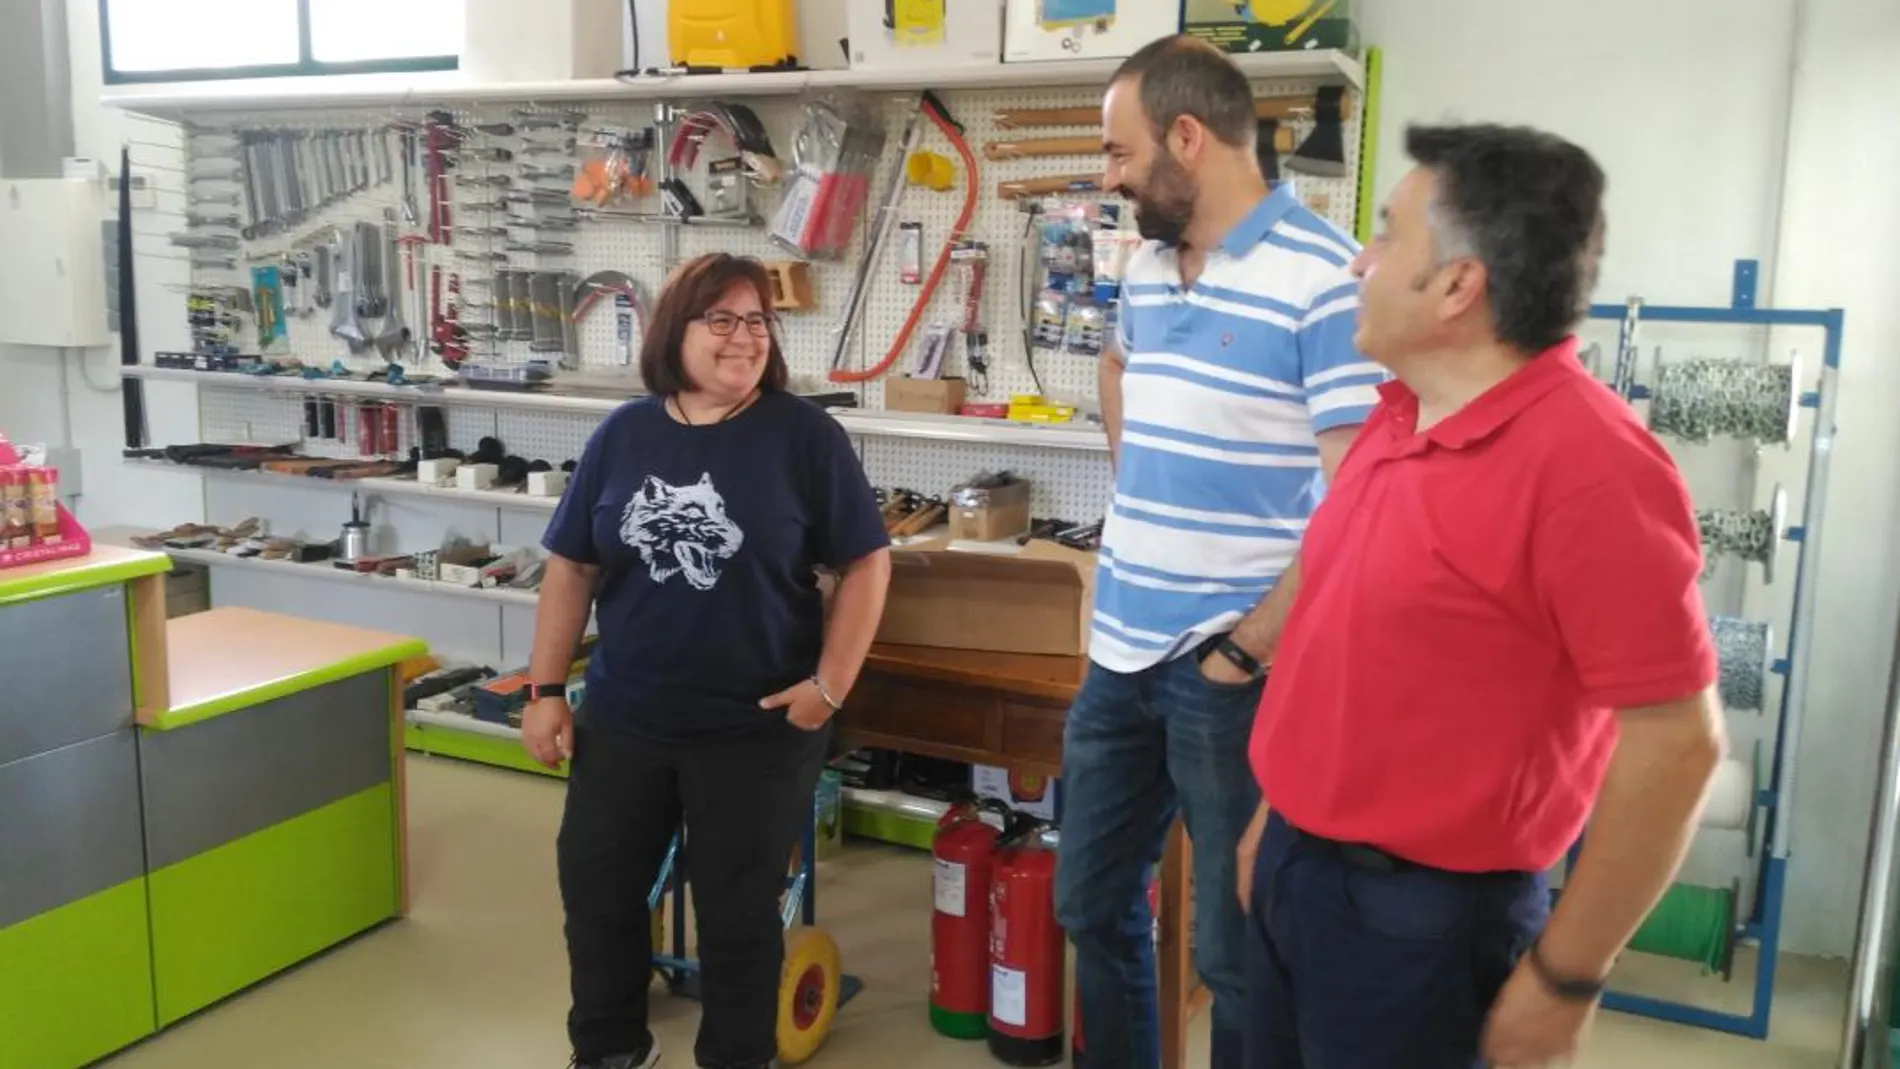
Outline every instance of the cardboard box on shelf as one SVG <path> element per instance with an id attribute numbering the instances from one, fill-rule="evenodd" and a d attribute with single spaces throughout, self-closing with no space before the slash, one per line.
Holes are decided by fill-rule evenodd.
<path id="1" fill-rule="evenodd" d="M 1010 62 L 1115 58 L 1127 57 L 1154 39 L 1178 33 L 1180 26 L 1180 6 L 1173 0 L 1009 0 L 1005 20 L 1004 60 Z"/>
<path id="2" fill-rule="evenodd" d="M 1024 773 L 1015 773 L 1001 767 L 977 765 L 972 767 L 972 790 L 979 798 L 996 800 L 1029 817 L 1052 822 L 1060 820 L 1060 779 Z"/>
<path id="3" fill-rule="evenodd" d="M 1002 0 L 875 0 L 847 0 L 850 66 L 855 69 L 912 69 L 922 66 L 951 67 L 995 65 L 999 60 L 1002 41 Z"/>
<path id="4" fill-rule="evenodd" d="M 1182 0 L 1182 28 L 1184 33 L 1207 41 L 1230 53 L 1243 53 L 1321 49 L 1355 50 L 1359 44 L 1352 14 L 1353 0 L 1247 0 L 1236 5 L 1235 0 Z"/>
<path id="5" fill-rule="evenodd" d="M 951 540 L 940 539 L 893 550 L 893 578 L 877 639 L 881 643 L 1011 653 L 1074 656 L 1086 651 L 1092 609 L 1096 555 L 1072 550 L 1053 542 L 1032 541 L 1013 554 L 959 550 Z"/>
<path id="6" fill-rule="evenodd" d="M 955 415 L 960 411 L 967 396 L 967 381 L 961 378 L 944 378 L 940 379 L 898 377 L 885 380 L 885 407 L 890 410 L 922 413 Z"/>
<path id="7" fill-rule="evenodd" d="M 949 515 L 951 537 L 958 540 L 995 541 L 1021 535 L 1031 528 L 1030 484 L 1020 480 L 998 487 L 983 489 L 959 489 L 952 494 Z"/>

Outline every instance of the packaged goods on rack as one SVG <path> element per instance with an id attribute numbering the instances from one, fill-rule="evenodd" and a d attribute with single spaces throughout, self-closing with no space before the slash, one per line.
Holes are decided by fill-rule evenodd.
<path id="1" fill-rule="evenodd" d="M 824 99 L 807 104 L 800 128 L 795 138 L 791 172 L 785 179 L 783 196 L 770 228 L 771 240 L 802 257 L 838 259 L 848 251 L 856 221 L 867 205 L 871 181 L 884 147 L 884 131 L 874 110 L 854 99 Z"/>
<path id="2" fill-rule="evenodd" d="M 1139 236 L 1122 231 L 1118 205 L 1080 202 L 1052 202 L 1044 205 L 1038 229 L 1037 260 L 1042 275 L 1034 305 L 1031 331 L 1033 346 L 1083 357 L 1099 357 L 1114 326 L 1122 272 Z"/>
<path id="3" fill-rule="evenodd" d="M 26 462 L 4 435 L 0 435 L 0 569 L 86 555 L 91 551 L 91 538 L 59 501 L 59 474 L 55 467 Z"/>

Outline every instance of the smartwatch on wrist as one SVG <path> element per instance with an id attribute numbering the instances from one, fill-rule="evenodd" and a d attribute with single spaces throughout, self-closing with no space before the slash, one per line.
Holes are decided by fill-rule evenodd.
<path id="1" fill-rule="evenodd" d="M 528 686 L 528 697 L 530 701 L 536 701 L 548 698 L 560 698 L 565 699 L 567 694 L 567 685 L 563 683 L 535 683 Z"/>
<path id="2" fill-rule="evenodd" d="M 1216 646 L 1216 652 L 1223 656 L 1237 668 L 1252 678 L 1260 678 L 1265 672 L 1264 667 L 1258 659 L 1254 657 L 1236 643 L 1230 634 L 1223 637 Z"/>
<path id="3" fill-rule="evenodd" d="M 1543 958 L 1539 944 L 1533 942 L 1526 955 L 1530 967 L 1548 991 L 1559 1000 L 1569 1002 L 1591 1002 L 1601 997 L 1608 984 L 1600 980 L 1588 980 L 1562 976 L 1555 972 Z"/>

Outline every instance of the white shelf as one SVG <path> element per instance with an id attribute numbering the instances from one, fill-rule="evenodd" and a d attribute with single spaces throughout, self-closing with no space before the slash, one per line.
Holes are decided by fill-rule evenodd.
<path id="1" fill-rule="evenodd" d="M 521 729 L 510 726 L 492 723 L 465 714 L 432 712 L 410 708 L 406 713 L 406 721 L 412 725 L 457 731 L 471 734 L 488 736 L 518 742 L 522 737 Z"/>
<path id="2" fill-rule="evenodd" d="M 306 564 L 238 557 L 211 550 L 186 550 L 161 548 L 156 552 L 162 552 L 175 560 L 202 564 L 213 567 L 251 570 L 315 581 L 350 584 L 419 595 L 488 602 L 492 604 L 532 607 L 538 603 L 538 594 L 530 591 L 473 588 L 418 580 L 407 580 L 360 573 L 337 568 L 329 562 Z"/>
<path id="3" fill-rule="evenodd" d="M 113 87 L 100 96 L 107 107 L 172 120 L 230 112 L 417 106 L 436 107 L 526 101 L 549 104 L 701 97 L 792 96 L 812 90 L 848 88 L 872 92 L 1082 86 L 1104 86 L 1119 65 L 1117 58 L 1001 64 L 977 67 L 927 67 L 890 70 L 826 70 L 798 72 L 644 76 L 625 82 L 614 79 L 478 84 L 459 73 L 345 76 Z M 1334 49 L 1234 55 L 1235 63 L 1252 79 L 1307 79 L 1363 87 L 1364 67 L 1356 57 Z"/>
<path id="4" fill-rule="evenodd" d="M 327 378 L 309 379 L 290 374 L 262 376 L 233 372 L 210 372 L 140 365 L 121 368 L 122 376 L 157 382 L 180 382 L 227 389 L 252 389 L 267 392 L 384 399 L 419 404 L 452 404 L 473 407 L 607 415 L 626 400 L 504 390 L 480 390 L 438 384 L 393 386 L 385 382 Z"/>
<path id="5" fill-rule="evenodd" d="M 1103 452 L 1108 450 L 1107 438 L 1100 426 L 1087 423 L 1041 423 L 862 409 L 836 409 L 832 414 L 853 435 L 908 438 L 957 442 L 1005 444 L 1045 448 Z"/>
<path id="6" fill-rule="evenodd" d="M 392 478 L 328 479 L 170 463 L 166 461 L 131 458 L 122 461 L 129 467 L 203 476 L 220 481 L 299 487 L 323 488 L 387 496 L 418 497 L 459 504 L 527 511 L 553 512 L 558 506 L 560 499 L 535 497 L 520 493 L 501 491 L 466 491 L 425 486 L 409 479 Z"/>
<path id="7" fill-rule="evenodd" d="M 331 379 L 306 379 L 289 375 L 265 376 L 159 368 L 143 365 L 122 368 L 123 375 L 151 381 L 190 383 L 209 387 L 332 396 L 371 397 L 409 403 L 607 415 L 624 401 L 550 394 L 475 390 L 459 387 L 392 386 L 386 383 Z M 1107 440 L 1100 427 L 1085 423 L 1051 424 L 848 408 L 831 410 L 849 433 L 861 436 L 906 438 L 956 442 L 999 444 L 1099 452 L 1107 452 Z"/>

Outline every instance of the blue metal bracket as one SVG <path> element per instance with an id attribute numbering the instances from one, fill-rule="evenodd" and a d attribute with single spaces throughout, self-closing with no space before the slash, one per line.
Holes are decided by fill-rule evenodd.
<path id="1" fill-rule="evenodd" d="M 1738 309 L 1752 309 L 1756 307 L 1759 272 L 1759 262 L 1754 260 L 1736 260 L 1734 267 L 1732 288 L 1731 307 Z"/>

